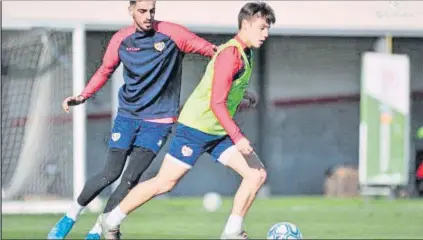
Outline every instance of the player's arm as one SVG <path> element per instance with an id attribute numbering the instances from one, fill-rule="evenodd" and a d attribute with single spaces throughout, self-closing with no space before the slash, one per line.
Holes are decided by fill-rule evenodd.
<path id="1" fill-rule="evenodd" d="M 214 65 L 214 75 L 212 85 L 210 106 L 217 119 L 235 144 L 242 153 L 247 154 L 251 153 L 252 149 L 248 141 L 242 133 L 240 129 L 230 115 L 227 105 L 227 98 L 230 91 L 234 76 L 235 76 L 242 67 L 242 61 L 238 50 L 234 47 L 229 47 L 221 52 L 216 58 Z"/>
<path id="2" fill-rule="evenodd" d="M 113 36 L 108 45 L 107 49 L 103 58 L 102 63 L 90 80 L 80 95 L 66 98 L 63 102 L 62 106 L 65 112 L 69 112 L 69 106 L 74 106 L 83 103 L 88 99 L 95 93 L 105 85 L 105 84 L 110 78 L 113 73 L 119 65 L 120 61 L 118 54 L 118 50 L 122 40 L 122 37 L 118 33 Z"/>
<path id="3" fill-rule="evenodd" d="M 102 88 L 109 79 L 120 63 L 120 59 L 118 54 L 118 50 L 122 40 L 119 34 L 115 34 L 110 41 L 107 48 L 103 58 L 101 66 L 97 70 L 90 80 L 85 88 L 80 95 L 86 99 L 90 98 L 92 95 Z"/>
<path id="4" fill-rule="evenodd" d="M 217 47 L 213 44 L 195 34 L 189 30 L 185 27 L 174 23 L 164 22 L 159 22 L 158 28 L 160 32 L 164 33 L 171 37 L 175 42 L 180 50 L 186 53 L 190 53 L 199 54 L 208 57 L 212 57 L 216 51 Z"/>

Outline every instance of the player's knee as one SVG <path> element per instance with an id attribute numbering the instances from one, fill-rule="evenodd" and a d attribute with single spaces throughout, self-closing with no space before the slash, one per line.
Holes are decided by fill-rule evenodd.
<path id="1" fill-rule="evenodd" d="M 114 171 L 109 171 L 111 172 L 106 173 L 104 178 L 108 181 L 109 184 L 114 182 L 120 177 L 121 171 L 113 170 Z"/>
<path id="2" fill-rule="evenodd" d="M 105 169 L 102 175 L 103 175 L 103 179 L 104 177 L 107 181 L 109 185 L 110 184 L 114 182 L 119 178 L 121 174 L 121 170 L 119 169 Z"/>
<path id="3" fill-rule="evenodd" d="M 259 170 L 260 174 L 259 172 L 260 178 L 260 186 L 261 186 L 266 182 L 267 178 L 267 171 L 263 168 Z"/>
<path id="4" fill-rule="evenodd" d="M 131 175 L 123 175 L 122 177 L 121 184 L 124 184 L 125 186 L 125 188 L 129 189 L 127 190 L 131 189 L 138 183 L 139 179 L 137 176 Z"/>
<path id="5" fill-rule="evenodd" d="M 125 171 L 122 176 L 121 183 L 125 184 L 125 186 L 129 186 L 127 187 L 131 188 L 136 185 L 139 181 L 140 177 L 141 174 L 136 173 L 138 172 L 130 171 Z"/>
<path id="6" fill-rule="evenodd" d="M 253 186 L 258 189 L 259 188 L 263 185 L 266 180 L 267 176 L 267 173 L 265 169 L 263 167 L 262 169 L 251 171 L 247 176 L 248 181 L 252 182 L 251 183 L 251 186 Z"/>
<path id="7" fill-rule="evenodd" d="M 176 180 L 168 179 L 159 179 L 161 178 L 157 179 L 158 190 L 158 194 L 163 194 L 169 192 L 175 187 L 177 182 Z"/>
<path id="8" fill-rule="evenodd" d="M 111 148 L 110 150 L 109 148 L 107 163 L 104 169 L 103 170 L 102 177 L 107 180 L 108 184 L 110 184 L 116 181 L 120 176 L 124 167 L 126 158 L 127 156 L 127 150 L 123 149 Z"/>

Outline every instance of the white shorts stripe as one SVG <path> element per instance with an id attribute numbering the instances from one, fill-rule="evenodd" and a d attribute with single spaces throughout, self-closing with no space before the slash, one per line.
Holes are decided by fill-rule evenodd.
<path id="1" fill-rule="evenodd" d="M 166 158 L 168 158 L 172 160 L 174 162 L 181 165 L 182 166 L 188 169 L 191 169 L 192 167 L 192 166 L 174 157 L 168 153 L 166 154 Z"/>
<path id="2" fill-rule="evenodd" d="M 226 166 L 231 156 L 234 152 L 238 151 L 238 150 L 234 144 L 233 146 L 232 146 L 228 148 L 223 152 L 222 153 L 217 160 L 221 163 Z"/>

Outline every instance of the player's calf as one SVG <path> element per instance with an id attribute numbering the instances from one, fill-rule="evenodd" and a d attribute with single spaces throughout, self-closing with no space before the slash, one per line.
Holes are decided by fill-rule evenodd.
<path id="1" fill-rule="evenodd" d="M 111 148 L 108 153 L 108 156 L 105 167 L 104 166 L 103 171 L 92 177 L 87 181 L 81 193 L 78 198 L 78 203 L 83 206 L 87 206 L 93 199 L 99 195 L 101 191 L 114 182 L 118 179 L 121 174 L 126 162 L 127 154 L 127 150 L 121 149 L 117 149 Z"/>
<path id="2" fill-rule="evenodd" d="M 156 196 L 159 195 L 169 192 L 176 186 L 177 182 L 178 181 L 174 179 L 170 179 L 163 176 L 157 176 L 155 180 L 156 184 L 156 190 L 155 194 Z"/>
<path id="3" fill-rule="evenodd" d="M 108 213 L 119 204 L 132 188 L 136 186 L 145 170 L 150 166 L 156 155 L 156 153 L 147 148 L 141 147 L 134 147 L 131 156 L 130 160 L 126 169 L 122 175 L 122 178 L 120 183 L 110 197 L 108 201 L 104 210 L 104 213 Z"/>
<path id="4" fill-rule="evenodd" d="M 157 176 L 146 181 L 140 183 L 130 191 L 126 197 L 122 200 L 120 204 L 104 217 L 102 225 L 103 233 L 109 232 L 110 236 L 116 236 L 118 227 L 128 214 L 138 207 L 145 203 L 155 196 L 162 194 L 171 190 L 176 184 L 185 174 L 189 169 L 177 162 L 173 161 L 170 155 L 166 155 L 162 165 Z"/>
<path id="5" fill-rule="evenodd" d="M 105 208 L 103 213 L 108 213 L 114 209 L 122 200 L 128 193 L 140 180 L 141 176 L 150 165 L 155 157 L 157 153 L 147 148 L 137 146 L 133 148 L 128 166 L 122 175 L 122 178 L 119 184 L 108 200 Z M 102 231 L 99 218 L 86 237 L 86 239 L 99 239 Z"/>
<path id="6" fill-rule="evenodd" d="M 244 156 L 238 151 L 231 151 L 228 149 L 226 153 L 230 152 L 226 165 L 234 170 L 241 175 L 243 179 L 239 188 L 235 196 L 232 210 L 222 234 L 222 239 L 234 238 L 235 236 L 242 237 L 243 227 L 243 219 L 251 206 L 259 189 L 264 183 L 267 177 L 266 170 L 257 155 L 253 153 L 248 156 Z"/>

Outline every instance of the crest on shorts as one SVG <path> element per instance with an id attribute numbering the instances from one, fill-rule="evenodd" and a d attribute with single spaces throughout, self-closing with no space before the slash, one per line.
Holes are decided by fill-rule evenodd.
<path id="1" fill-rule="evenodd" d="M 164 47 L 165 49 L 165 44 L 162 40 L 161 42 L 158 42 L 154 43 L 154 48 L 158 51 L 160 52 L 163 51 Z"/>
<path id="2" fill-rule="evenodd" d="M 158 146 L 160 147 L 162 144 L 163 143 L 162 140 L 159 140 L 157 143 Z"/>
<path id="3" fill-rule="evenodd" d="M 120 139 L 121 135 L 120 133 L 112 133 L 112 137 L 111 135 L 112 140 L 116 142 L 116 141 Z"/>
<path id="4" fill-rule="evenodd" d="M 193 154 L 193 150 L 187 146 L 185 146 L 187 145 L 183 146 L 181 152 L 184 157 L 188 157 L 192 155 Z"/>

